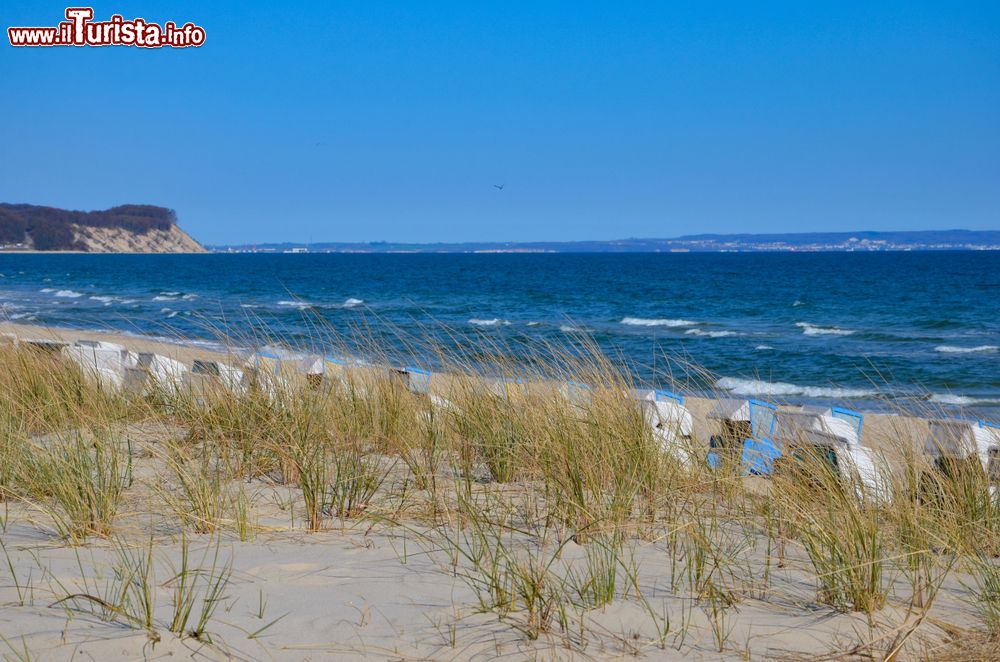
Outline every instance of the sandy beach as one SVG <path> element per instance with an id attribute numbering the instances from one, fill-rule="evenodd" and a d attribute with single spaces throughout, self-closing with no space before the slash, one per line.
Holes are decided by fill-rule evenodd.
<path id="1" fill-rule="evenodd" d="M 547 582 L 557 581 L 560 592 L 586 594 L 581 578 L 593 567 L 596 544 L 531 518 L 546 502 L 536 481 L 497 483 L 483 477 L 464 483 L 446 463 L 437 468 L 435 493 L 419 486 L 407 464 L 391 454 L 377 455 L 380 479 L 362 515 L 324 518 L 319 527 L 308 526 L 303 490 L 274 472 L 226 479 L 216 489 L 241 506 L 221 508 L 210 528 L 185 519 L 175 449 L 193 444 L 195 431 L 176 416 L 148 416 L 116 423 L 118 437 L 129 443 L 129 485 L 122 493 L 112 532 L 68 545 L 45 505 L 11 495 L 2 502 L 4 562 L 0 582 L 0 653 L 8 659 L 157 659 L 183 655 L 201 659 L 612 659 L 640 656 L 662 659 L 832 659 L 841 655 L 902 655 L 898 659 L 946 659 L 963 633 L 976 631 L 978 616 L 969 576 L 955 570 L 944 579 L 927 609 L 915 607 L 911 583 L 890 563 L 884 570 L 885 605 L 867 614 L 820 601 L 812 556 L 792 539 L 782 542 L 779 562 L 773 536 L 758 523 L 748 523 L 749 498 L 770 498 L 772 482 L 749 476 L 738 490 L 703 485 L 684 497 L 700 504 L 679 519 L 634 521 L 626 538 L 616 538 L 617 585 L 608 601 L 588 607 L 585 599 L 557 603 L 541 628 L 524 606 L 499 609 L 484 602 L 483 569 L 464 555 L 484 541 L 530 567 L 545 566 Z M 23 338 L 104 340 L 183 361 L 234 359 L 206 349 L 130 336 L 4 324 L 0 331 Z M 727 597 L 719 603 L 694 587 L 695 549 L 678 552 L 677 531 L 704 526 L 711 521 L 708 548 L 727 562 L 713 565 Z M 490 534 L 472 522 L 483 538 L 469 537 L 468 514 L 439 505 L 461 500 L 462 485 L 485 512 L 501 508 L 529 523 Z M 906 434 L 915 446 L 926 432 L 925 422 L 872 414 L 866 418 L 864 443 L 873 447 Z M 175 628 L 179 568 L 194 568 L 193 613 L 209 608 L 203 630 Z M 714 429 L 705 416 L 713 401 L 689 397 L 687 404 L 695 419 L 694 440 L 704 440 Z M 145 625 L 115 610 L 132 610 L 145 599 L 149 604 Z M 63 435 L 54 429 L 34 442 L 44 446 Z M 448 377 L 438 376 L 431 389 L 442 391 Z"/>

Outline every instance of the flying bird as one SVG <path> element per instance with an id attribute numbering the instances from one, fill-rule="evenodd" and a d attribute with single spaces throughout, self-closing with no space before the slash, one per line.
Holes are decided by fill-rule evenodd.
<path id="1" fill-rule="evenodd" d="M 501 184 L 499 185 L 493 184 L 494 188 L 496 188 L 501 191 L 504 189 L 505 184 Z"/>

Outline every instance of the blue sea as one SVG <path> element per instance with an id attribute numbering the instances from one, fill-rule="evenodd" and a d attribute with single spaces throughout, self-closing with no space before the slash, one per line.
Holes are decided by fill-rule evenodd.
<path id="1" fill-rule="evenodd" d="M 439 345 L 463 344 L 518 353 L 584 336 L 627 363 L 641 381 L 700 391 L 794 401 L 836 402 L 860 409 L 933 406 L 996 417 L 1000 410 L 1000 252 L 936 252 L 932 253 L 712 254 L 416 254 L 0 255 L 0 310 L 9 321 L 187 339 L 211 345 L 226 331 L 245 343 L 249 327 L 265 327 L 294 346 L 317 339 L 317 326 L 347 333 L 362 328 L 388 345 L 401 361 L 434 364 L 434 356 L 413 340 L 429 336 Z M 711 375 L 692 375 L 687 366 L 697 365 Z"/>

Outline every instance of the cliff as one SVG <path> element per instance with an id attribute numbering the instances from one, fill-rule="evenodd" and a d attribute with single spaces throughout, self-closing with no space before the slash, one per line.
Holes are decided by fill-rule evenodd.
<path id="1" fill-rule="evenodd" d="M 202 246 L 177 226 L 175 213 L 170 209 L 147 205 L 124 205 L 101 211 L 86 212 L 23 204 L 0 204 L 0 251 L 73 251 L 103 253 L 185 253 L 206 252 Z"/>

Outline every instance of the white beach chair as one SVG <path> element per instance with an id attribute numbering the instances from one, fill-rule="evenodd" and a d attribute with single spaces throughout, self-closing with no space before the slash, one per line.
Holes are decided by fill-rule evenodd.
<path id="1" fill-rule="evenodd" d="M 515 378 L 503 377 L 492 379 L 486 381 L 486 386 L 489 392 L 499 398 L 506 399 L 510 399 L 512 395 L 518 395 L 525 396 L 528 392 L 528 388 L 523 379 Z"/>
<path id="2" fill-rule="evenodd" d="M 937 471 L 948 472 L 957 465 L 970 466 L 982 471 L 990 485 L 990 494 L 996 497 L 997 487 L 1000 483 L 1000 425 L 981 420 L 973 421 L 963 420 L 938 419 L 928 421 L 929 435 L 925 442 L 924 448 L 925 454 L 933 460 Z"/>
<path id="3" fill-rule="evenodd" d="M 54 354 L 59 354 L 64 349 L 72 345 L 69 342 L 49 339 L 32 339 L 22 339 L 21 343 L 28 347 L 45 353 Z"/>
<path id="4" fill-rule="evenodd" d="M 184 373 L 185 386 L 196 391 L 202 390 L 208 385 L 217 383 L 227 390 L 238 395 L 245 394 L 248 387 L 244 371 L 238 368 L 219 361 L 203 360 L 193 360 L 191 371 Z"/>
<path id="5" fill-rule="evenodd" d="M 584 408 L 590 403 L 592 398 L 591 387 L 585 384 L 570 380 L 559 385 L 558 389 L 561 396 L 565 399 L 573 406 L 580 409 Z"/>
<path id="6" fill-rule="evenodd" d="M 61 351 L 63 356 L 78 366 L 85 375 L 96 380 L 103 387 L 107 388 L 120 389 L 124 386 L 125 372 L 123 361 L 123 349 L 120 345 L 102 346 L 98 343 L 92 344 L 78 344 L 63 347 Z"/>
<path id="7" fill-rule="evenodd" d="M 302 382 L 313 388 L 319 388 L 323 383 L 327 360 L 322 355 L 297 352 L 280 348 L 275 348 L 268 351 L 260 351 L 250 354 L 245 363 L 246 371 L 252 374 L 255 384 L 272 398 L 280 394 L 286 394 L 293 390 L 294 384 Z"/>
<path id="8" fill-rule="evenodd" d="M 863 414 L 840 408 L 808 407 L 778 411 L 774 436 L 775 442 L 781 447 L 783 455 L 791 458 L 802 457 L 803 452 L 810 451 L 813 456 L 827 462 L 833 472 L 855 486 L 858 496 L 881 502 L 887 502 L 892 497 L 892 484 L 889 470 L 884 460 L 872 449 L 861 445 L 860 435 Z"/>
<path id="9" fill-rule="evenodd" d="M 393 373 L 399 376 L 407 390 L 415 394 L 428 394 L 430 389 L 431 371 L 415 367 L 406 367 L 404 368 L 392 368 Z"/>
<path id="10" fill-rule="evenodd" d="M 180 361 L 154 353 L 139 353 L 137 357 L 137 365 L 133 368 L 126 368 L 126 380 L 127 388 L 131 382 L 131 390 L 140 390 L 144 392 L 158 391 L 170 395 L 176 395 L 184 386 L 188 367 Z"/>
<path id="11" fill-rule="evenodd" d="M 653 431 L 654 437 L 663 452 L 667 453 L 685 467 L 692 467 L 695 461 L 692 454 L 693 417 L 684 405 L 683 396 L 662 390 L 634 390 L 633 394 L 639 401 L 646 419 Z"/>

